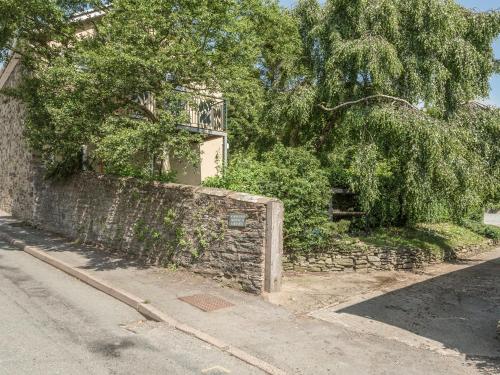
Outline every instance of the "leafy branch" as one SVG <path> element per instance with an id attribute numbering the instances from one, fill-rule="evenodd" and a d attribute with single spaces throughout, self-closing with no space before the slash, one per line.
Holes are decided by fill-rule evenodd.
<path id="1" fill-rule="evenodd" d="M 343 108 L 358 104 L 380 99 L 389 100 L 393 102 L 397 102 L 406 106 L 411 109 L 416 111 L 420 111 L 418 108 L 406 100 L 401 98 L 396 97 L 382 94 L 377 94 L 362 98 L 357 100 L 345 102 L 336 106 L 331 108 L 326 106 L 322 103 L 318 104 L 318 107 L 325 111 L 330 112 L 334 112 L 339 110 Z"/>

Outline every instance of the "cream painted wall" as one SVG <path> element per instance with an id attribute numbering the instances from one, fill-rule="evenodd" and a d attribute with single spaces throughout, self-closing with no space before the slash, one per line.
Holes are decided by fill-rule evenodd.
<path id="1" fill-rule="evenodd" d="M 169 171 L 176 171 L 176 182 L 181 184 L 192 185 L 200 185 L 202 181 L 201 176 L 201 170 L 200 166 L 194 166 L 184 160 L 180 160 L 173 157 L 169 157 Z M 193 145 L 194 152 L 200 152 L 200 145 Z M 203 156 L 200 157 L 203 158 Z"/>
<path id="2" fill-rule="evenodd" d="M 193 167 L 190 163 L 170 157 L 164 164 L 166 170 L 174 171 L 177 173 L 176 178 L 176 183 L 198 186 L 207 178 L 216 176 L 222 171 L 223 163 L 223 148 L 224 146 L 223 137 L 217 136 L 211 136 L 213 137 L 208 137 L 199 145 L 193 145 L 194 151 L 199 152 L 201 159 L 199 165 Z"/>
<path id="3" fill-rule="evenodd" d="M 200 147 L 201 155 L 201 169 L 200 173 L 202 183 L 206 178 L 213 177 L 218 175 L 222 172 L 223 162 L 223 154 L 224 156 L 223 148 L 224 146 L 223 137 L 213 137 L 207 139 L 202 143 Z"/>

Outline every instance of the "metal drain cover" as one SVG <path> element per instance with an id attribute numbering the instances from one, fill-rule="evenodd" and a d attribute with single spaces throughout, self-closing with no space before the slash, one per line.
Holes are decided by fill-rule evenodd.
<path id="1" fill-rule="evenodd" d="M 221 298 L 212 295 L 206 294 L 199 294 L 195 295 L 182 297 L 177 298 L 183 301 L 206 312 L 209 312 L 217 310 L 234 306 L 233 304 Z"/>

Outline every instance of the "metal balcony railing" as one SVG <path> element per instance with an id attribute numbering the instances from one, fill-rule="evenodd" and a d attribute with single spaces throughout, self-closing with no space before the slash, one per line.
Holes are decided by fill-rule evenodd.
<path id="1" fill-rule="evenodd" d="M 198 94 L 187 101 L 170 102 L 163 105 L 164 108 L 172 110 L 184 119 L 178 126 L 183 129 L 190 131 L 218 135 L 225 135 L 227 128 L 227 107 L 226 100 L 219 97 Z M 137 95 L 134 100 L 142 106 L 148 109 L 149 111 L 154 112 L 158 104 L 153 96 L 147 93 L 141 95 Z M 143 116 L 138 113 L 133 116 L 139 118 Z"/>
<path id="2" fill-rule="evenodd" d="M 199 96 L 184 106 L 187 113 L 187 123 L 179 124 L 184 127 L 193 128 L 192 130 L 204 132 L 227 132 L 227 107 L 226 102 L 224 99 L 208 96 Z"/>

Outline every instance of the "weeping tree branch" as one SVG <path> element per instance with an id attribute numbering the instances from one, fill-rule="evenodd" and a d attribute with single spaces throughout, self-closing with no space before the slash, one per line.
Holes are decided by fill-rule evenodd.
<path id="1" fill-rule="evenodd" d="M 345 102 L 336 106 L 331 108 L 327 107 L 323 104 L 318 104 L 318 107 L 325 111 L 330 112 L 334 112 L 346 107 L 373 100 L 379 99 L 383 99 L 391 101 L 400 103 L 406 106 L 415 111 L 420 111 L 418 108 L 406 100 L 401 98 L 396 97 L 382 94 L 377 94 L 362 98 L 357 100 Z"/>
<path id="2" fill-rule="evenodd" d="M 115 102 L 118 107 L 115 112 L 118 114 L 125 110 L 129 109 L 133 109 L 141 112 L 144 117 L 150 121 L 154 123 L 159 122 L 159 119 L 153 111 L 149 109 L 146 105 L 140 103 L 130 98 L 126 98 Z"/>
<path id="3" fill-rule="evenodd" d="M 143 113 L 151 122 L 155 123 L 159 122 L 159 119 L 158 118 L 153 111 L 152 111 L 144 105 L 139 103 L 136 103 L 132 102 L 132 105 Z"/>
<path id="4" fill-rule="evenodd" d="M 10 51 L 10 53 L 8 57 L 7 61 L 3 61 L 5 65 L 7 65 L 9 61 L 8 60 L 9 60 L 17 55 L 17 57 L 22 57 L 24 58 L 29 57 L 23 52 L 17 48 L 17 44 L 18 44 L 16 39 L 13 40 L 4 44 L 3 49 L 9 51 Z"/>
<path id="5" fill-rule="evenodd" d="M 336 106 L 331 108 L 327 107 L 323 104 L 318 104 L 318 107 L 323 110 L 332 114 L 343 108 L 366 102 L 373 100 L 377 100 L 382 99 L 400 103 L 412 110 L 418 113 L 422 113 L 418 108 L 406 100 L 401 98 L 396 97 L 382 94 L 377 94 L 362 98 L 357 100 L 345 102 Z M 323 129 L 322 133 L 316 145 L 316 149 L 319 151 L 324 144 L 328 136 L 331 132 L 335 125 L 336 116 L 334 115 Z"/>
<path id="6" fill-rule="evenodd" d="M 335 125 L 335 122 L 337 118 L 338 117 L 334 114 L 328 123 L 323 128 L 320 136 L 316 144 L 316 150 L 319 152 L 325 143 L 326 140 L 332 131 Z"/>

